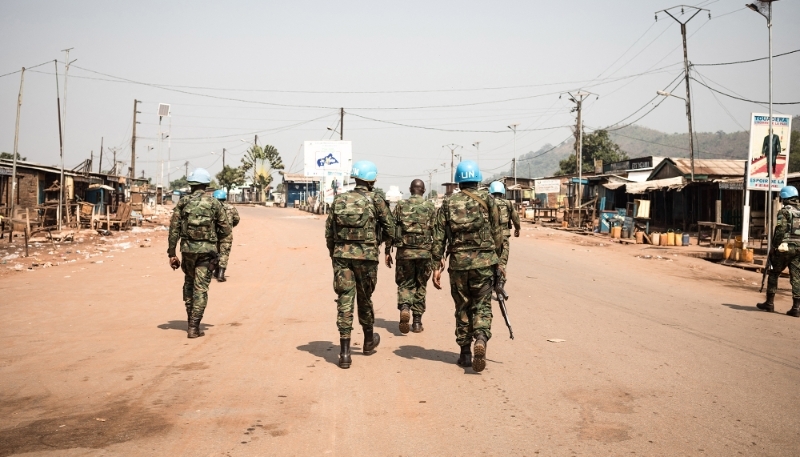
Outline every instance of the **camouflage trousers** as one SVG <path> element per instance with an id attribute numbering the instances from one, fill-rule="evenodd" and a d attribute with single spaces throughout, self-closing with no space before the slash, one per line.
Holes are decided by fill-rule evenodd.
<path id="1" fill-rule="evenodd" d="M 503 249 L 502 253 L 499 257 L 498 265 L 500 265 L 504 272 L 508 262 L 510 245 L 510 236 L 504 236 L 503 245 Z"/>
<path id="2" fill-rule="evenodd" d="M 208 254 L 182 253 L 182 259 L 181 268 L 185 275 L 183 290 L 183 299 L 188 313 L 192 311 L 201 318 L 207 305 L 209 285 L 212 277 L 210 261 L 212 257 Z"/>
<path id="3" fill-rule="evenodd" d="M 778 279 L 782 271 L 787 267 L 789 268 L 790 278 L 790 282 L 792 290 L 792 296 L 795 298 L 800 298 L 800 253 L 788 253 L 774 252 L 772 259 L 772 270 L 768 273 L 767 289 L 767 293 L 776 293 L 778 289 Z"/>
<path id="4" fill-rule="evenodd" d="M 227 268 L 227 266 L 231 250 L 233 238 L 232 233 L 230 235 L 218 241 L 217 245 L 219 256 L 219 267 L 223 268 Z"/>
<path id="5" fill-rule="evenodd" d="M 358 318 L 361 326 L 374 326 L 374 311 L 371 297 L 376 287 L 378 262 L 373 261 L 336 258 L 332 259 L 334 274 L 333 287 L 338 296 L 337 303 L 337 325 L 341 338 L 350 338 L 352 330 L 354 305 L 357 305 Z"/>
<path id="6" fill-rule="evenodd" d="M 455 331 L 456 341 L 459 346 L 470 344 L 476 334 L 481 333 L 485 335 L 488 341 L 491 337 L 491 325 L 492 321 L 491 296 L 493 282 L 494 266 L 467 270 L 448 270 L 450 279 L 451 294 L 455 302 L 455 313 L 456 327 Z"/>
<path id="7" fill-rule="evenodd" d="M 396 259 L 395 281 L 398 287 L 398 309 L 405 305 L 409 306 L 413 315 L 422 315 L 426 309 L 426 287 L 432 273 L 431 259 Z"/>

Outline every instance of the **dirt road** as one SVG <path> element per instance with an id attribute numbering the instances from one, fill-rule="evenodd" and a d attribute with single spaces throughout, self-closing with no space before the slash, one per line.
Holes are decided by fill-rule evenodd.
<path id="1" fill-rule="evenodd" d="M 4 323 L 0 332 L 0 455 L 251 456 L 280 455 L 402 456 L 437 455 L 644 455 L 799 456 L 800 320 L 781 314 L 789 308 L 788 281 L 782 279 L 776 314 L 756 311 L 758 275 L 684 257 L 646 260 L 634 257 L 631 250 L 550 230 L 526 227 L 521 238 L 513 239 L 507 290 L 516 339 L 511 341 L 497 311 L 486 370 L 478 375 L 457 366 L 451 295 L 430 287 L 424 333 L 403 335 L 398 330 L 393 271 L 381 266 L 375 299 L 380 348 L 369 358 L 355 351 L 351 370 L 337 368 L 338 339 L 331 269 L 322 237 L 324 220 L 291 209 L 241 208 L 242 222 L 236 230 L 228 283 L 212 283 L 203 339 L 188 340 L 181 294 L 182 274 L 167 267 L 164 233 L 154 237 L 152 249 L 133 248 L 103 261 L 6 275 L 0 278 L 0 309 Z M 362 342 L 359 328 L 353 340 Z"/>

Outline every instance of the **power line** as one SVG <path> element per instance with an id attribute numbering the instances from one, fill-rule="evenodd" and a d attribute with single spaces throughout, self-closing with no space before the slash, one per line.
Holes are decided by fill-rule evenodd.
<path id="1" fill-rule="evenodd" d="M 767 57 L 763 57 L 754 59 L 745 60 L 729 62 L 716 63 L 696 64 L 691 64 L 694 66 L 719 66 L 739 64 L 748 63 L 769 59 L 768 55 Z M 795 53 L 800 52 L 800 48 L 796 50 L 790 51 L 781 54 L 773 55 L 773 58 L 789 55 Z"/>
<path id="2" fill-rule="evenodd" d="M 385 120 L 377 119 L 361 115 L 348 111 L 348 114 L 364 119 L 382 123 L 385 123 L 410 128 L 416 128 L 420 129 L 450 132 L 482 133 L 507 133 L 507 130 L 477 130 L 455 129 L 446 129 L 434 127 L 406 124 Z M 556 126 L 554 127 L 550 127 L 534 129 L 526 129 L 523 131 L 533 131 L 550 130 L 562 128 L 570 126 Z"/>
<path id="3" fill-rule="evenodd" d="M 757 101 L 731 95 L 713 88 L 706 84 L 698 80 L 693 77 L 690 77 L 691 79 L 710 90 L 714 92 L 718 93 L 727 97 L 742 101 L 758 104 L 764 104 L 769 102 Z M 795 105 L 800 104 L 800 102 L 773 102 L 773 105 Z"/>

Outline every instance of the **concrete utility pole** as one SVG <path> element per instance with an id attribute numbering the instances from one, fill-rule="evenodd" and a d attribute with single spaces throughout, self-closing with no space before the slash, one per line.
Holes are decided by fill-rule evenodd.
<path id="1" fill-rule="evenodd" d="M 340 141 L 344 140 L 343 139 L 343 132 L 344 126 L 343 128 L 344 116 L 344 107 L 340 108 L 340 127 L 339 131 L 340 135 Z"/>
<path id="2" fill-rule="evenodd" d="M 773 130 L 773 69 L 772 22 L 772 2 L 778 0 L 758 0 L 754 3 L 745 5 L 752 10 L 760 14 L 767 20 L 767 24 L 769 37 L 769 118 L 768 123 L 769 145 L 769 151 L 767 155 L 768 180 L 767 203 L 767 236 L 768 246 L 771 246 L 774 222 L 773 211 L 773 196 L 772 192 L 773 180 L 773 172 L 772 153 L 774 145 Z M 750 209 L 749 202 L 749 192 L 746 188 L 745 182 L 745 204 L 743 214 L 743 224 L 742 241 L 746 248 L 749 236 Z M 766 15 L 764 11 L 766 8 Z M 788 162 L 786 166 L 788 169 Z"/>
<path id="3" fill-rule="evenodd" d="M 441 147 L 450 149 L 451 153 L 451 161 L 450 165 L 451 171 L 451 183 L 455 182 L 454 181 L 454 160 L 455 152 L 458 148 L 462 148 L 462 146 L 453 143 L 446 145 L 444 145 Z"/>
<path id="4" fill-rule="evenodd" d="M 691 114 L 691 105 L 689 63 L 688 58 L 687 47 L 686 24 L 698 14 L 702 11 L 706 11 L 710 20 L 710 10 L 687 5 L 680 5 L 674 7 L 659 11 L 655 13 L 656 21 L 659 13 L 663 12 L 679 23 L 681 28 L 684 63 L 684 75 L 686 90 L 686 111 L 688 122 L 688 127 L 690 147 L 691 175 L 691 181 L 694 182 L 695 166 L 694 162 L 695 158 L 693 131 L 693 126 Z M 693 14 L 683 21 L 674 16 L 670 10 L 674 10 L 680 8 L 681 14 L 684 14 L 684 9 L 687 8 L 695 10 Z"/>
<path id="5" fill-rule="evenodd" d="M 141 113 L 137 110 L 138 106 L 137 105 L 142 102 L 135 99 L 133 107 L 133 123 L 132 127 L 131 150 L 131 160 L 130 175 L 132 179 L 135 178 L 136 158 L 136 127 L 139 122 L 137 122 L 137 114 Z"/>
<path id="6" fill-rule="evenodd" d="M 60 94 L 58 83 L 58 77 L 57 60 L 54 60 L 57 92 L 57 113 L 58 117 L 59 139 L 60 156 L 61 166 L 61 187 L 63 190 L 63 137 L 61 113 Z M 63 195 L 63 191 L 59 191 L 59 200 L 56 213 L 57 219 L 57 227 L 60 232 L 61 228 L 61 207 Z"/>
<path id="7" fill-rule="evenodd" d="M 516 150 L 516 134 L 517 128 L 519 124 L 518 123 L 514 123 L 510 125 L 507 127 L 513 131 L 514 138 L 513 136 L 513 139 L 514 159 L 512 160 L 513 164 L 513 169 L 514 183 L 515 187 L 517 185 L 516 172 L 516 159 L 517 155 Z"/>
<path id="8" fill-rule="evenodd" d="M 16 189 L 17 179 L 16 174 L 18 149 L 19 129 L 23 90 L 25 68 L 22 66 L 21 73 L 20 90 L 19 90 L 16 116 L 15 135 L 14 140 L 12 174 L 10 205 L 10 212 L 9 217 L 13 219 L 16 197 Z"/>
<path id="9" fill-rule="evenodd" d="M 188 167 L 189 163 L 187 160 L 184 164 L 185 169 L 185 173 L 184 178 L 188 178 Z"/>
<path id="10" fill-rule="evenodd" d="M 432 189 L 432 178 L 433 174 L 437 173 L 438 169 L 431 169 L 424 171 L 429 174 L 429 178 L 428 195 L 428 200 L 432 199 L 431 198 L 431 194 L 430 193 Z"/>
<path id="11" fill-rule="evenodd" d="M 582 222 L 581 214 L 579 209 L 582 203 L 582 147 L 583 131 L 582 108 L 583 101 L 590 95 L 598 95 L 587 91 L 581 90 L 575 93 L 568 92 L 571 101 L 577 104 L 573 111 L 577 111 L 577 120 L 576 127 L 577 131 L 576 156 L 578 176 L 577 189 L 574 207 L 579 210 L 578 215 L 579 220 L 578 225 L 580 226 Z"/>
<path id="12" fill-rule="evenodd" d="M 101 137 L 101 143 L 100 152 L 98 169 L 98 173 L 102 173 L 102 169 L 103 151 L 103 147 L 104 137 Z"/>

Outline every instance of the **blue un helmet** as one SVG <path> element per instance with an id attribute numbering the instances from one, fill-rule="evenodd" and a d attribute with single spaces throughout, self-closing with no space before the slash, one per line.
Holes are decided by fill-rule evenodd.
<path id="1" fill-rule="evenodd" d="M 492 194 L 500 194 L 505 195 L 505 189 L 504 184 L 498 181 L 495 181 L 490 184 L 489 188 L 489 192 Z"/>
<path id="2" fill-rule="evenodd" d="M 783 199 L 790 199 L 788 198 L 798 197 L 798 189 L 793 186 L 786 186 L 781 189 L 780 194 L 780 198 Z"/>
<path id="3" fill-rule="evenodd" d="M 223 201 L 227 200 L 227 192 L 223 189 L 218 189 L 213 192 L 213 197 L 218 200 Z"/>
<path id="4" fill-rule="evenodd" d="M 372 162 L 364 160 L 354 163 L 353 165 L 350 177 L 355 178 L 369 182 L 374 182 L 377 177 L 377 166 Z"/>
<path id="5" fill-rule="evenodd" d="M 211 177 L 210 173 L 206 170 L 202 168 L 196 168 L 187 178 L 187 180 L 190 185 L 203 184 L 209 184 L 211 181 Z"/>
<path id="6" fill-rule="evenodd" d="M 482 182 L 482 175 L 476 162 L 469 160 L 461 161 L 456 168 L 455 175 L 455 183 Z"/>

